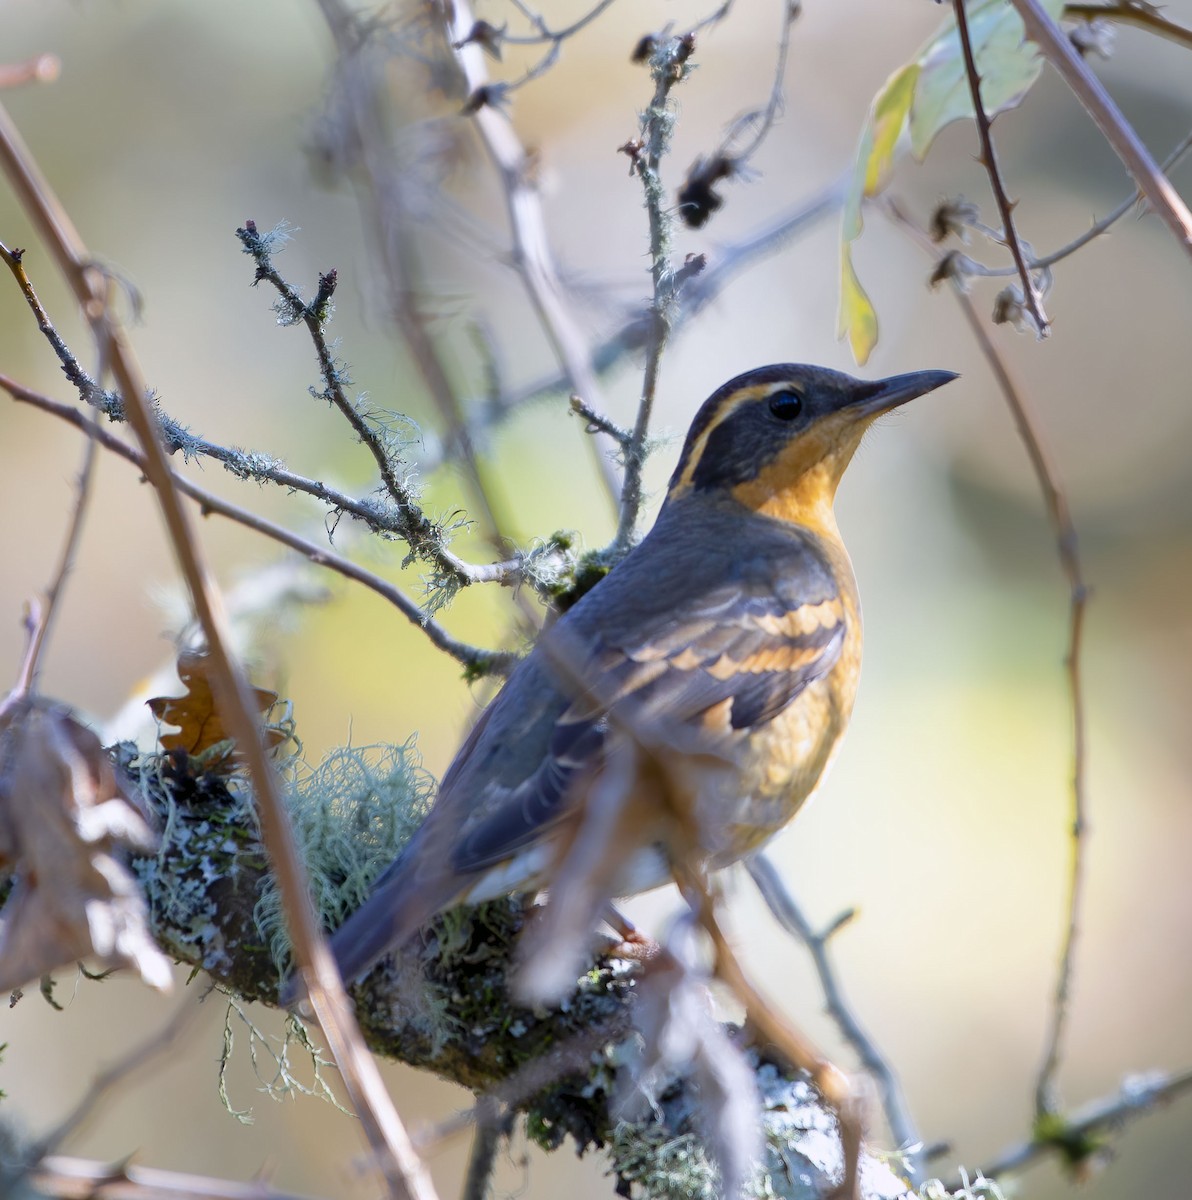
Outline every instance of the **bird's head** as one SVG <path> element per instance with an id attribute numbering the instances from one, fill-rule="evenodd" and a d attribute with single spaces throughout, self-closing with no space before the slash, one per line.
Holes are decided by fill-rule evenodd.
<path id="1" fill-rule="evenodd" d="M 814 527 L 831 521 L 831 507 L 838 484 L 866 429 L 878 416 L 957 377 L 951 371 L 929 370 L 866 382 L 834 370 L 807 365 L 777 364 L 750 371 L 727 382 L 702 405 L 692 424 L 667 492 L 668 502 L 699 493 L 730 496 L 753 510 Z"/>

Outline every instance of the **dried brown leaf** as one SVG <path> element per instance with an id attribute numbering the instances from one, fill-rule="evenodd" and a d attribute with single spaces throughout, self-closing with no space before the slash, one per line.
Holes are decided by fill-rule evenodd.
<path id="1" fill-rule="evenodd" d="M 106 967 L 130 966 L 149 984 L 165 992 L 173 985 L 169 963 L 149 935 L 145 904 L 136 881 L 119 857 L 122 849 L 151 850 L 156 840 L 143 812 L 122 788 L 99 740 L 64 708 L 25 701 L 10 709 L 0 740 L 0 862 L 15 874 L 12 890 L 0 916 L 0 991 L 7 991 L 83 958 L 98 960 Z"/>
<path id="2" fill-rule="evenodd" d="M 157 697 L 146 701 L 157 720 L 178 727 L 178 732 L 161 735 L 160 742 L 165 751 L 181 750 L 192 756 L 198 756 L 219 746 L 227 746 L 230 754 L 231 740 L 216 705 L 207 658 L 203 654 L 185 653 L 179 656 L 177 672 L 187 692 L 181 697 Z M 261 688 L 253 688 L 254 701 L 262 716 L 278 701 L 277 693 Z M 271 751 L 288 740 L 289 734 L 283 729 L 270 727 L 265 729 L 265 747 Z"/>

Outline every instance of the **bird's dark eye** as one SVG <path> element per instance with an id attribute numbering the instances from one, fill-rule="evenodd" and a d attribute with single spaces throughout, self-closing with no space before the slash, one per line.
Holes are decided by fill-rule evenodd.
<path id="1" fill-rule="evenodd" d="M 797 392 L 789 390 L 774 392 L 769 397 L 769 408 L 772 415 L 781 420 L 788 421 L 797 418 L 803 410 L 803 399 Z"/>

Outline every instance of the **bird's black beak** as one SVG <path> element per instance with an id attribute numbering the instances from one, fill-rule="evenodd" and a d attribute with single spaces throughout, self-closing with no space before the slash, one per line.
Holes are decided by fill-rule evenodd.
<path id="1" fill-rule="evenodd" d="M 941 370 L 927 370 L 899 375 L 876 381 L 859 383 L 841 406 L 862 416 L 877 416 L 952 381 L 957 377 L 957 373 Z"/>

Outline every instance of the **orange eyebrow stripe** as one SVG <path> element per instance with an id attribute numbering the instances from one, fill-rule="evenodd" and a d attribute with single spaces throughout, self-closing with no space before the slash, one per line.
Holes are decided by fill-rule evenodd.
<path id="1" fill-rule="evenodd" d="M 707 443 L 714 431 L 745 404 L 753 402 L 773 392 L 777 386 L 773 381 L 742 388 L 727 397 L 705 428 L 701 431 L 682 464 L 682 472 L 668 494 L 673 498 L 691 489 L 692 480 L 706 449 Z"/>

